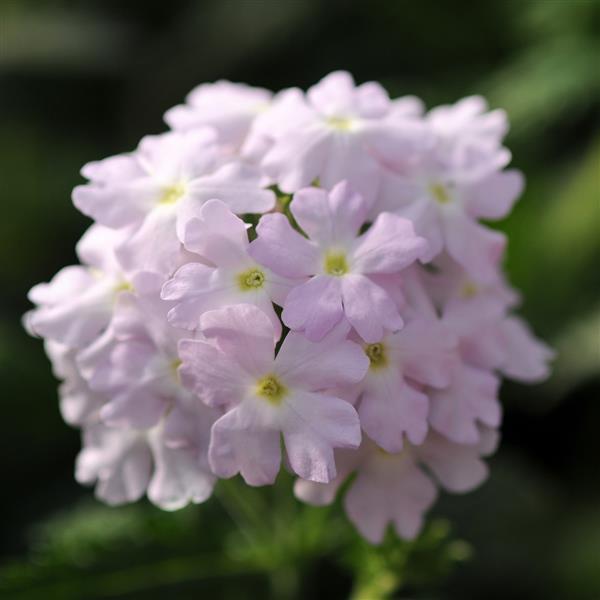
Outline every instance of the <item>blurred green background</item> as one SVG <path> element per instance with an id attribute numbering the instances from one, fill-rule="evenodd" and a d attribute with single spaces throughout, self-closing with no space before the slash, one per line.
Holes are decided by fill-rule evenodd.
<path id="1" fill-rule="evenodd" d="M 600 592 L 600 239 L 600 3 L 596 0 L 463 2 L 268 0 L 146 1 L 1 1 L 0 6 L 0 170 L 3 216 L 0 220 L 0 373 L 2 385 L 0 528 L 0 597 L 9 599 L 170 598 L 363 598 L 598 600 Z M 279 89 L 290 85 L 308 86 L 338 67 L 350 70 L 359 81 L 380 80 L 393 95 L 419 94 L 429 107 L 478 92 L 508 111 L 513 126 L 507 142 L 528 179 L 527 192 L 502 227 L 511 237 L 507 266 L 512 282 L 525 293 L 524 315 L 560 352 L 551 381 L 536 387 L 505 384 L 501 393 L 506 410 L 502 449 L 491 461 L 492 478 L 475 494 L 441 499 L 422 538 L 410 545 L 390 538 L 380 549 L 369 549 L 352 531 L 338 509 L 305 509 L 290 498 L 290 477 L 283 476 L 274 488 L 257 492 L 227 481 L 207 504 L 170 514 L 143 502 L 116 510 L 102 506 L 72 479 L 73 464 L 80 436 L 60 421 L 54 381 L 40 342 L 26 337 L 20 325 L 28 288 L 75 260 L 74 245 L 88 223 L 70 204 L 70 189 L 82 180 L 77 172 L 85 162 L 133 148 L 143 134 L 163 131 L 162 114 L 198 83 L 223 78 Z"/>

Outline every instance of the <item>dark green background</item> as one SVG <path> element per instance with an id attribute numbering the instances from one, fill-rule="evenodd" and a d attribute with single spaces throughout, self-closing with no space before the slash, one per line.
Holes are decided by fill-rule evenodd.
<path id="1" fill-rule="evenodd" d="M 467 2 L 266 0 L 158 1 L 1 1 L 0 6 L 0 171 L 2 214 L 0 221 L 0 374 L 2 384 L 0 598 L 347 598 L 353 585 L 369 600 L 399 582 L 405 585 L 398 598 L 597 600 L 600 596 L 600 305 L 598 300 L 600 244 L 600 3 L 596 0 Z M 28 288 L 75 260 L 73 246 L 89 222 L 70 205 L 70 189 L 81 181 L 77 171 L 85 162 L 133 148 L 142 135 L 165 130 L 160 116 L 200 82 L 224 78 L 279 89 L 290 85 L 308 86 L 333 69 L 348 68 L 359 81 L 379 79 L 393 95 L 418 94 L 429 107 L 475 93 L 485 93 L 493 107 L 507 108 L 513 126 L 507 142 L 528 180 L 527 190 L 511 217 L 499 226 L 511 235 L 507 266 L 512 282 L 525 292 L 524 314 L 559 353 L 553 378 L 539 387 L 504 384 L 501 395 L 506 408 L 503 445 L 492 461 L 492 479 L 475 494 L 442 499 L 423 538 L 412 546 L 391 540 L 380 550 L 370 550 L 349 529 L 338 509 L 302 509 L 290 497 L 290 478 L 284 477 L 274 489 L 257 493 L 232 484 L 219 487 L 219 499 L 170 515 L 144 502 L 121 509 L 104 508 L 71 477 L 80 436 L 60 421 L 54 381 L 40 342 L 26 337 L 20 325 Z"/>

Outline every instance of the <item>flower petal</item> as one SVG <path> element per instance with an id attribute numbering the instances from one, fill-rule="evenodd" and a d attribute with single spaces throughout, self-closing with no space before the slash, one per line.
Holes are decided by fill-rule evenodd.
<path id="1" fill-rule="evenodd" d="M 326 483 L 335 478 L 336 472 L 333 448 L 356 448 L 360 443 L 361 437 L 359 420 L 355 410 L 350 404 L 338 398 L 321 394 L 303 392 L 295 390 L 285 401 L 285 411 L 281 425 L 288 458 L 292 468 L 301 478 L 318 482 Z"/>
<path id="2" fill-rule="evenodd" d="M 249 374 L 261 376 L 271 368 L 274 356 L 274 348 L 276 336 L 273 326 L 267 315 L 254 305 L 248 304 L 239 304 L 204 313 L 200 320 L 200 330 L 206 338 L 214 340 L 228 360 L 240 366 Z"/>
<path id="3" fill-rule="evenodd" d="M 443 225 L 446 244 L 448 253 L 469 272 L 472 277 L 479 281 L 493 283 L 497 278 L 497 269 L 506 245 L 506 238 L 503 233 L 487 228 L 472 220 L 462 213 L 454 212 L 447 214 Z"/>
<path id="4" fill-rule="evenodd" d="M 368 368 L 369 363 L 368 359 L 358 344 L 345 339 L 349 327 L 342 323 L 319 342 L 311 342 L 304 335 L 292 332 L 287 335 L 276 357 L 275 366 L 276 370 L 284 379 L 295 387 L 313 390 L 326 389 L 358 382 L 363 378 Z"/>
<path id="5" fill-rule="evenodd" d="M 222 351 L 207 342 L 199 340 L 182 340 L 179 344 L 179 354 L 182 364 L 179 368 L 179 374 L 182 384 L 204 402 L 210 406 L 218 406 L 236 404 L 242 396 L 249 378 L 234 361 L 229 359 Z"/>
<path id="6" fill-rule="evenodd" d="M 495 220 L 505 218 L 510 211 L 514 203 L 521 194 L 524 187 L 524 179 L 521 172 L 513 169 L 499 172 L 495 172 L 485 178 L 470 186 L 465 191 L 465 208 L 472 217 Z"/>
<path id="7" fill-rule="evenodd" d="M 424 513 L 436 498 L 436 489 L 432 482 L 416 465 L 412 456 L 404 452 L 397 455 L 385 455 L 374 452 L 372 460 L 361 468 L 344 499 L 344 506 L 349 518 L 365 538 L 373 544 L 382 542 L 388 523 L 393 522 L 398 535 L 404 539 L 413 539 L 422 527 Z"/>
<path id="8" fill-rule="evenodd" d="M 385 330 L 396 331 L 402 327 L 403 323 L 394 302 L 385 291 L 368 278 L 362 275 L 345 275 L 342 279 L 341 284 L 343 300 L 344 313 L 349 322 L 366 342 L 373 343 L 382 339 Z"/>
<path id="9" fill-rule="evenodd" d="M 368 231 L 356 240 L 353 253 L 352 271 L 362 273 L 392 273 L 400 271 L 424 255 L 427 251 L 427 244 L 425 240 L 415 234 L 412 223 L 406 219 L 390 213 L 381 213 Z"/>
<path id="10" fill-rule="evenodd" d="M 487 477 L 488 473 L 487 465 L 480 458 L 480 451 L 479 444 L 457 444 L 432 431 L 428 436 L 424 444 L 415 449 L 418 456 L 427 466 L 446 489 L 456 493 L 464 493 L 472 490 L 479 486 Z"/>
<path id="11" fill-rule="evenodd" d="M 292 330 L 303 330 L 307 338 L 312 341 L 320 341 L 340 321 L 343 315 L 341 286 L 338 278 L 321 275 L 317 275 L 308 281 L 293 288 L 287 296 L 282 314 L 282 321 Z"/>
<path id="12" fill-rule="evenodd" d="M 428 428 L 428 398 L 403 381 L 397 369 L 392 366 L 381 371 L 370 374 L 365 383 L 365 388 L 358 409 L 362 427 L 367 435 L 381 447 L 388 452 L 394 453 L 399 452 L 403 449 L 405 435 L 412 444 L 417 445 L 421 444 L 425 438 Z"/>
<path id="13" fill-rule="evenodd" d="M 321 245 L 327 245 L 352 241 L 356 236 L 366 217 L 368 206 L 359 194 L 353 193 L 346 182 L 340 182 L 329 192 L 319 188 L 306 188 L 298 191 L 294 196 L 291 206 L 292 214 L 302 229 L 309 237 L 313 241 Z"/>
<path id="14" fill-rule="evenodd" d="M 219 168 L 215 173 L 192 180 L 189 185 L 189 196 L 198 203 L 204 203 L 211 199 L 218 199 L 222 201 L 236 214 L 253 213 L 266 213 L 275 206 L 275 194 L 270 190 L 264 189 L 260 186 L 261 180 L 261 173 L 253 167 L 237 162 L 227 164 Z"/>
<path id="15" fill-rule="evenodd" d="M 178 225 L 179 238 L 184 245 L 186 249 L 199 255 L 218 266 L 237 266 L 245 259 L 248 245 L 247 229 L 245 223 L 231 211 L 223 201 L 211 199 L 195 211 L 194 217 L 188 208 L 184 209 L 188 214 L 183 218 L 178 214 Z M 182 200 L 183 203 L 192 204 L 191 200 Z"/>
<path id="16" fill-rule="evenodd" d="M 251 403 L 242 403 L 241 405 L 229 411 L 213 424 L 209 454 L 209 459 L 212 470 L 218 477 L 229 478 L 240 473 L 247 484 L 254 486 L 273 484 L 279 471 L 281 459 L 280 434 L 277 430 L 265 427 L 260 415 Z"/>
<path id="17" fill-rule="evenodd" d="M 295 278 L 309 276 L 317 272 L 319 253 L 317 247 L 292 228 L 287 218 L 282 214 L 267 214 L 261 218 L 256 230 L 258 235 L 257 239 L 251 242 L 248 252 L 256 261 L 268 267 L 273 271 L 281 276 Z"/>
<path id="18" fill-rule="evenodd" d="M 480 422 L 491 427 L 496 427 L 500 424 L 501 416 L 501 408 L 497 396 L 499 382 L 497 378 L 486 371 L 464 365 L 455 370 L 452 383 L 447 389 L 430 391 L 430 412 L 429 419 L 432 427 L 452 441 L 461 444 L 476 444 L 481 437 L 476 423 Z"/>

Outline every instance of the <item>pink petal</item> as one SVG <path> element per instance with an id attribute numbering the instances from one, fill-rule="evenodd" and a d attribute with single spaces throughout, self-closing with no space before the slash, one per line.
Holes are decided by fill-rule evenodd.
<path id="1" fill-rule="evenodd" d="M 548 363 L 555 355 L 554 351 L 540 340 L 535 337 L 525 322 L 516 317 L 507 317 L 500 326 L 500 334 L 505 352 L 505 360 L 501 367 L 501 371 L 508 377 L 519 381 L 532 382 L 542 381 L 548 377 L 550 372 Z"/>
<path id="2" fill-rule="evenodd" d="M 457 444 L 450 441 L 435 432 L 431 432 L 424 444 L 415 449 L 419 457 L 427 466 L 446 489 L 456 493 L 464 493 L 472 490 L 479 486 L 487 477 L 488 473 L 487 465 L 480 458 L 479 444 L 471 445 Z"/>
<path id="3" fill-rule="evenodd" d="M 359 238 L 356 241 L 353 253 L 352 270 L 361 273 L 392 273 L 400 271 L 424 255 L 427 250 L 426 241 L 415 234 L 413 226 L 410 221 L 389 213 L 381 213 L 369 230 Z"/>
<path id="4" fill-rule="evenodd" d="M 294 487 L 294 495 L 300 500 L 314 506 L 322 506 L 331 504 L 334 500 L 338 490 L 350 474 L 358 465 L 363 457 L 363 453 L 359 450 L 340 449 L 335 451 L 335 458 L 337 474 L 335 478 L 328 483 L 319 483 L 298 478 L 295 482 Z"/>
<path id="5" fill-rule="evenodd" d="M 429 419 L 432 427 L 452 441 L 461 444 L 475 444 L 480 440 L 480 434 L 476 424 L 480 422 L 491 427 L 496 427 L 500 424 L 501 416 L 501 408 L 497 397 L 499 382 L 497 378 L 490 373 L 465 365 L 456 370 L 450 387 L 443 390 L 431 390 L 429 394 L 430 400 L 430 412 Z"/>
<path id="6" fill-rule="evenodd" d="M 404 375 L 421 383 L 435 387 L 446 387 L 450 382 L 452 371 L 457 357 L 456 353 L 458 340 L 449 328 L 443 325 L 441 321 L 432 319 L 415 318 L 406 323 L 400 332 L 389 338 L 391 344 L 395 347 L 396 355 L 401 362 Z"/>
<path id="7" fill-rule="evenodd" d="M 358 416 L 352 406 L 343 400 L 321 394 L 294 391 L 285 401 L 285 412 L 281 424 L 288 458 L 293 471 L 304 479 L 325 483 L 335 478 L 336 472 L 333 448 L 356 448 L 360 444 L 361 436 Z"/>
<path id="8" fill-rule="evenodd" d="M 113 397 L 108 403 L 103 406 L 100 412 L 100 416 L 103 422 L 112 427 L 139 429 L 148 429 L 157 424 L 167 408 L 167 400 L 146 387 L 139 387 Z"/>
<path id="9" fill-rule="evenodd" d="M 24 316 L 27 329 L 34 334 L 51 339 L 71 347 L 82 347 L 91 343 L 109 323 L 115 293 L 116 281 L 108 277 L 94 278 L 88 274 L 91 279 L 85 288 L 81 289 L 80 285 L 88 278 L 83 269 L 77 272 L 69 268 L 60 272 L 50 284 L 41 284 L 33 288 L 30 293 L 30 299 L 45 300 L 40 307 L 31 311 Z M 71 291 L 63 300 L 59 300 L 71 285 Z"/>
<path id="10" fill-rule="evenodd" d="M 324 339 L 317 343 L 309 341 L 304 335 L 292 332 L 287 335 L 278 353 L 275 363 L 276 370 L 284 379 L 295 387 L 313 390 L 325 389 L 358 382 L 364 377 L 369 365 L 368 359 L 358 344 L 345 339 L 349 327 L 342 324 L 329 333 Z"/>
<path id="11" fill-rule="evenodd" d="M 197 178 L 189 183 L 189 196 L 196 202 L 201 204 L 211 199 L 218 199 L 222 201 L 236 214 L 253 213 L 266 213 L 275 206 L 275 194 L 270 190 L 262 189 L 260 185 L 262 175 L 253 167 L 240 163 L 230 163 L 219 168 L 215 173 Z"/>
<path id="12" fill-rule="evenodd" d="M 413 539 L 422 527 L 423 515 L 436 498 L 436 489 L 430 480 L 415 464 L 413 458 L 405 453 L 397 455 L 374 455 L 372 460 L 360 469 L 344 500 L 344 506 L 349 518 L 365 538 L 373 544 L 379 544 L 383 539 L 387 525 L 392 521 L 398 534 L 404 539 Z"/>
<path id="13" fill-rule="evenodd" d="M 110 505 L 117 505 L 138 500 L 145 493 L 152 467 L 151 455 L 146 439 L 136 431 L 111 429 L 99 424 L 84 430 L 84 446 L 77 458 L 75 477 L 81 483 L 90 484 L 97 480 L 96 496 Z"/>
<path id="14" fill-rule="evenodd" d="M 264 427 L 260 417 L 250 404 L 242 404 L 222 416 L 213 426 L 209 454 L 209 459 L 212 470 L 218 477 L 229 478 L 240 472 L 247 484 L 254 486 L 267 485 L 274 482 L 280 467 L 281 456 L 279 431 Z"/>
<path id="15" fill-rule="evenodd" d="M 361 136 L 368 148 L 382 163 L 393 169 L 403 169 L 415 162 L 415 158 L 431 148 L 435 141 L 428 127 L 419 119 L 405 119 L 392 121 L 388 119 L 376 120 L 365 123 L 361 132 Z"/>
<path id="16" fill-rule="evenodd" d="M 457 212 L 447 215 L 444 224 L 444 231 L 448 253 L 467 270 L 472 277 L 481 282 L 493 282 L 497 277 L 497 269 L 506 245 L 506 238 L 504 234 L 487 228 L 473 221 L 467 217 Z"/>
<path id="17" fill-rule="evenodd" d="M 311 105 L 323 115 L 328 117 L 341 115 L 352 113 L 355 108 L 355 84 L 352 75 L 345 71 L 336 71 L 327 75 L 307 91 L 307 98 Z"/>
<path id="18" fill-rule="evenodd" d="M 193 449 L 183 448 L 172 449 L 167 446 L 162 436 L 158 434 L 152 438 L 152 446 L 154 461 L 154 472 L 148 487 L 148 498 L 156 505 L 165 510 L 177 510 L 186 506 L 189 502 L 198 503 L 204 502 L 211 496 L 216 478 L 209 470 L 204 470 L 200 467 L 197 454 Z"/>
<path id="19" fill-rule="evenodd" d="M 219 200 L 209 200 L 192 214 L 189 207 L 185 208 L 185 217 L 179 214 L 177 222 L 179 237 L 186 249 L 199 255 L 218 266 L 238 266 L 245 257 L 248 245 L 247 229 L 245 223 L 230 210 L 226 204 Z M 191 200 L 186 199 L 182 203 L 192 204 Z"/>
<path id="20" fill-rule="evenodd" d="M 282 321 L 292 330 L 303 330 L 307 338 L 312 341 L 319 341 L 340 321 L 343 315 L 342 302 L 341 283 L 338 278 L 321 275 L 317 275 L 305 283 L 299 285 L 292 289 L 287 296 L 282 314 Z"/>
<path id="21" fill-rule="evenodd" d="M 509 170 L 493 173 L 465 190 L 466 202 L 466 209 L 472 217 L 495 220 L 505 218 L 510 211 L 514 203 L 521 194 L 524 187 L 524 179 L 522 173 L 516 170 Z"/>
<path id="22" fill-rule="evenodd" d="M 384 329 L 396 331 L 402 327 L 403 323 L 395 304 L 385 291 L 363 275 L 346 275 L 341 279 L 344 313 L 349 322 L 356 330 L 363 340 L 369 343 L 377 342 L 383 337 Z"/>
<path id="23" fill-rule="evenodd" d="M 225 279 L 220 271 L 199 263 L 188 263 L 179 268 L 172 278 L 165 283 L 162 289 L 161 298 L 165 300 L 178 302 L 169 310 L 168 319 L 173 326 L 186 329 L 193 330 L 198 326 L 200 317 L 206 311 L 222 306 L 231 295 L 233 284 L 229 278 Z"/>
<path id="24" fill-rule="evenodd" d="M 364 201 L 369 207 L 373 204 L 378 192 L 381 173 L 381 167 L 370 153 L 363 140 L 361 135 L 352 131 L 339 131 L 332 129 L 329 135 L 329 145 L 327 159 L 323 161 L 319 175 L 320 185 L 327 189 L 331 189 L 341 181 L 347 181 L 352 190 L 360 194 Z"/>
<path id="25" fill-rule="evenodd" d="M 179 345 L 179 354 L 182 364 L 179 369 L 179 374 L 183 385 L 210 406 L 232 405 L 238 402 L 243 395 L 250 379 L 236 364 L 214 346 L 206 342 L 198 340 L 182 340 Z"/>
<path id="26" fill-rule="evenodd" d="M 286 193 L 292 193 L 311 184 L 321 173 L 322 168 L 330 153 L 330 132 L 318 122 L 305 124 L 301 129 L 294 130 L 287 133 L 266 153 L 261 165 L 265 173 L 277 182 L 280 189 Z"/>
<path id="27" fill-rule="evenodd" d="M 417 445 L 421 444 L 425 438 L 428 428 L 427 416 L 429 403 L 427 397 L 404 382 L 396 368 L 392 366 L 383 371 L 370 374 L 365 383 L 365 388 L 358 409 L 362 427 L 367 435 L 381 447 L 388 452 L 394 453 L 399 452 L 403 449 L 405 435 L 412 444 Z"/>
<path id="28" fill-rule="evenodd" d="M 161 205 L 149 213 L 140 227 L 133 235 L 118 247 L 116 253 L 125 270 L 133 272 L 145 270 L 169 275 L 181 264 L 181 245 L 176 234 L 176 213 L 171 205 Z M 161 251 L 157 253 L 156 249 L 160 247 Z"/>
<path id="29" fill-rule="evenodd" d="M 284 277 L 302 277 L 311 275 L 317 272 L 319 255 L 316 245 L 310 242 L 291 227 L 288 219 L 283 214 L 271 214 L 262 216 L 257 227 L 258 236 L 249 246 L 248 253 L 258 262 L 268 267 L 276 273 Z"/>
<path id="30" fill-rule="evenodd" d="M 311 240 L 321 245 L 349 242 L 355 238 L 366 217 L 367 205 L 360 195 L 352 192 L 346 182 L 339 182 L 330 193 L 320 188 L 306 188 L 298 191 L 294 196 L 291 206 L 291 210 L 297 222 Z"/>
<path id="31" fill-rule="evenodd" d="M 265 374 L 272 365 L 274 355 L 275 333 L 273 326 L 267 315 L 254 305 L 248 304 L 238 304 L 217 310 L 209 311 L 203 314 L 200 320 L 200 330 L 206 338 L 214 340 L 228 360 L 240 366 L 249 374 L 261 376 Z"/>
<path id="32" fill-rule="evenodd" d="M 93 184 L 89 184 L 75 187 L 72 195 L 73 203 L 79 211 L 105 226 L 118 228 L 134 223 L 139 223 L 144 217 L 159 201 L 161 194 L 160 186 L 146 178 L 137 182 L 99 187 Z"/>

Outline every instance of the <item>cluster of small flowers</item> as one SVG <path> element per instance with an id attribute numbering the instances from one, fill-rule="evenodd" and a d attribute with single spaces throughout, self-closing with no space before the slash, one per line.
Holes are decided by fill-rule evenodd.
<path id="1" fill-rule="evenodd" d="M 295 496 L 312 504 L 332 503 L 339 486 L 351 477 L 343 502 L 348 516 L 366 539 L 378 543 L 390 522 L 404 539 L 416 536 L 440 486 L 454 493 L 473 489 L 488 475 L 483 458 L 495 449 L 502 415 L 497 393 L 501 375 L 526 382 L 546 378 L 552 353 L 513 312 L 519 298 L 502 277 L 505 236 L 477 222 L 505 217 L 524 185 L 520 172 L 504 169 L 511 157 L 501 143 L 508 126 L 503 111 L 489 111 L 480 96 L 426 111 L 414 96 L 392 100 L 378 83 L 355 84 L 348 72 L 333 72 L 305 93 L 296 87 L 278 93 L 227 82 L 201 85 L 165 116 L 170 132 L 143 138 L 135 151 L 87 164 L 81 172 L 89 182 L 74 189 L 73 204 L 95 222 L 76 246 L 81 265 L 64 267 L 49 283 L 36 285 L 29 294 L 36 307 L 24 317 L 30 333 L 43 337 L 60 386 L 61 411 L 67 423 L 83 429 L 83 447 L 76 464 L 76 480 L 96 486 L 96 495 L 111 505 L 134 501 L 144 495 L 165 510 L 208 499 L 218 478 L 240 475 L 251 486 L 273 484 L 283 461 L 296 476 Z"/>

